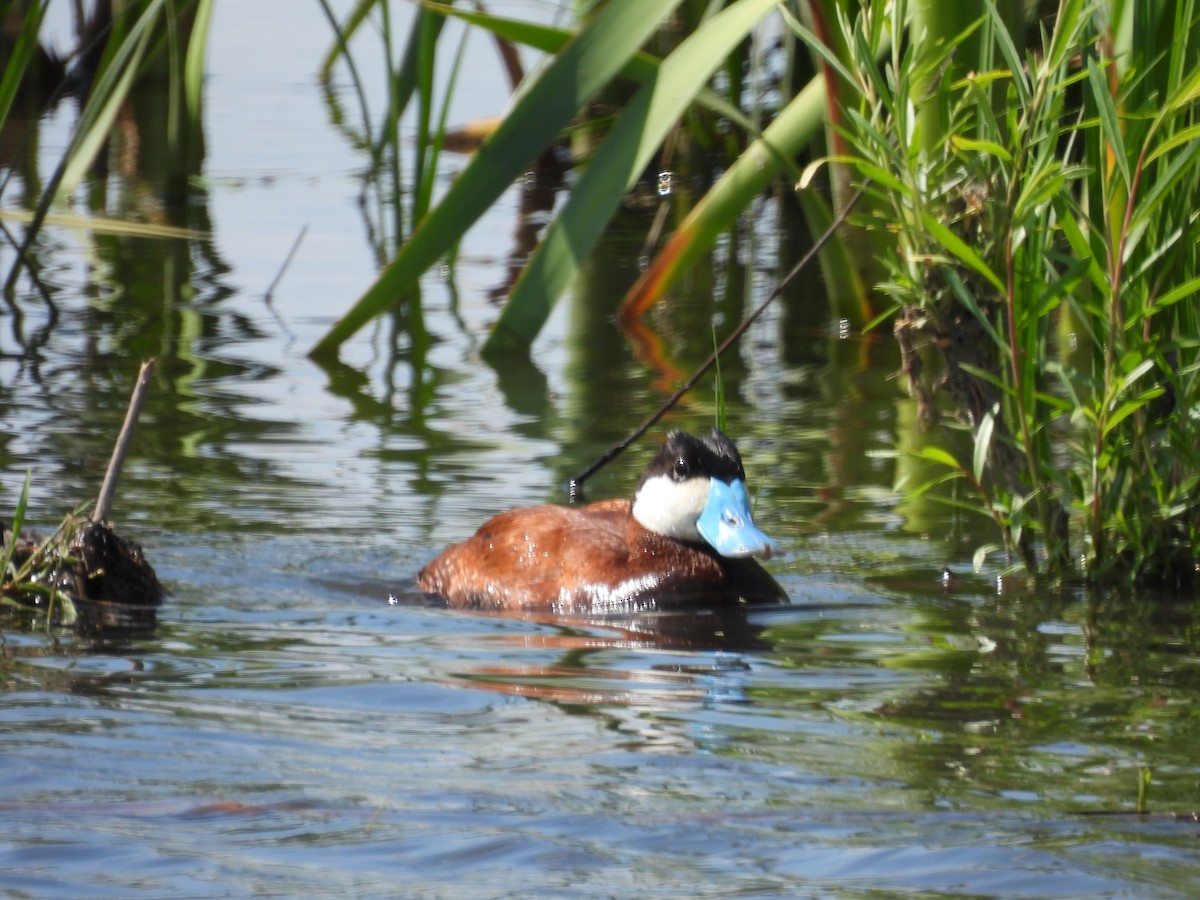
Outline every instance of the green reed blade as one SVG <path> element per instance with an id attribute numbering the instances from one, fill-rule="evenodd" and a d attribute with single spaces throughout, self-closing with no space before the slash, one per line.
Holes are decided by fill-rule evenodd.
<path id="1" fill-rule="evenodd" d="M 112 125 L 134 82 L 139 66 L 154 35 L 154 29 L 165 4 L 160 0 L 154 0 L 147 5 L 124 37 L 106 50 L 105 59 L 81 116 L 79 126 L 72 138 L 55 194 L 60 199 L 74 191 L 108 138 Z"/>
<path id="2" fill-rule="evenodd" d="M 207 43 L 214 6 L 213 0 L 198 0 L 194 22 L 185 56 L 184 75 L 184 89 L 188 119 L 193 125 L 200 120 L 201 104 Z"/>
<path id="3" fill-rule="evenodd" d="M 557 53 L 574 34 L 569 30 L 527 21 L 507 18 L 456 8 L 439 8 L 440 12 L 489 31 L 496 37 L 552 54 Z M 738 107 L 707 85 L 702 85 L 695 97 L 695 102 L 750 134 L 759 134 L 759 129 Z M 663 60 L 640 50 L 631 56 L 620 72 L 620 76 L 642 84 L 656 77 Z"/>
<path id="4" fill-rule="evenodd" d="M 31 470 L 27 469 L 23 487 L 13 514 L 12 529 L 12 541 L 0 548 L 0 586 L 7 584 L 10 577 L 10 567 L 13 553 L 16 547 L 27 510 L 31 476 Z"/>
<path id="5" fill-rule="evenodd" d="M 0 78 L 0 126 L 5 122 L 7 115 L 16 96 L 26 69 L 38 44 L 39 30 L 50 0 L 44 0 L 25 12 L 21 28 L 13 45 L 11 55 Z"/>

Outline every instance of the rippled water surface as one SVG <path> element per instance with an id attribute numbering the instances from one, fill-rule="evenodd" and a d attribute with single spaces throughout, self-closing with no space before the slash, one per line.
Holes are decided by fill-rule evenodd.
<path id="1" fill-rule="evenodd" d="M 9 896 L 832 897 L 947 894 L 998 897 L 1192 897 L 1200 877 L 1199 636 L 1197 598 L 1040 592 L 970 571 L 971 551 L 987 534 L 938 504 L 902 503 L 892 489 L 907 470 L 885 452 L 910 438 L 912 410 L 892 377 L 897 363 L 885 336 L 839 338 L 838 313 L 810 277 L 755 326 L 724 368 L 730 426 L 745 456 L 760 522 L 787 550 L 768 564 L 793 601 L 771 609 L 543 620 L 466 614 L 433 606 L 414 591 L 414 572 L 443 546 L 507 506 L 563 499 L 562 484 L 650 411 L 712 347 L 711 322 L 723 328 L 764 292 L 803 239 L 770 201 L 733 256 L 727 245 L 650 321 L 662 353 L 616 332 L 611 304 L 633 277 L 650 214 L 629 213 L 526 360 L 490 366 L 477 353 L 515 253 L 519 188 L 474 230 L 452 272 L 425 279 L 419 327 L 412 309 L 362 332 L 336 365 L 318 366 L 305 353 L 376 272 L 360 156 L 332 120 L 330 101 L 351 104 L 345 81 L 323 94 L 312 73 L 330 38 L 316 3 L 217 4 L 206 91 L 205 154 L 188 217 L 192 240 L 144 240 L 51 229 L 39 251 L 59 315 L 52 328 L 32 286 L 0 313 L 0 509 L 8 515 L 30 470 L 34 525 L 49 530 L 74 502 L 94 496 L 140 360 L 154 354 L 160 365 L 117 499 L 116 526 L 141 544 L 172 592 L 151 632 L 90 638 L 14 613 L 0 621 L 0 890 Z M 474 39 L 475 69 L 452 110 L 457 121 L 498 112 L 508 100 L 489 44 Z M 652 444 L 641 443 L 588 485 L 594 497 L 628 493 Z M 712 385 L 703 383 L 662 426 L 704 429 L 713 421 Z M 103 207 L 137 218 L 140 182 L 112 177 Z M 67 105 L 42 121 L 43 153 L 61 146 L 74 112 Z M 305 232 L 270 299 L 263 296 L 304 227 Z M 1151 773 L 1145 814 L 1136 814 L 1142 773 Z M 463 162 L 445 159 L 443 184 Z"/>

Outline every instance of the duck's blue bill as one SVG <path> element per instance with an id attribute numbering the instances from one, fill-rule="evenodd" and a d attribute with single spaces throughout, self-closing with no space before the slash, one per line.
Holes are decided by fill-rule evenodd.
<path id="1" fill-rule="evenodd" d="M 737 478 L 730 484 L 713 477 L 705 507 L 697 522 L 697 527 L 701 535 L 717 552 L 726 557 L 748 557 L 753 556 L 770 557 L 779 544 L 765 535 L 753 522 L 748 493 L 743 482 Z"/>

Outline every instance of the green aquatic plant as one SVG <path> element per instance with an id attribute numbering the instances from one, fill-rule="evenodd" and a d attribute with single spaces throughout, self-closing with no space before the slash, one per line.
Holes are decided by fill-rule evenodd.
<path id="1" fill-rule="evenodd" d="M 16 577 L 16 568 L 13 563 L 18 537 L 21 533 L 27 508 L 31 476 L 31 471 L 27 470 L 22 490 L 14 510 L 12 526 L 10 532 L 11 536 L 5 534 L 4 529 L 0 526 L 0 593 L 5 586 L 14 582 Z"/>
<path id="2" fill-rule="evenodd" d="M 417 5 L 403 50 L 396 48 L 397 32 L 388 3 L 377 0 L 366 0 L 356 5 L 345 19 L 340 21 L 326 0 L 318 0 L 335 35 L 334 45 L 322 63 L 319 75 L 327 84 L 337 63 L 346 64 L 358 106 L 357 123 L 352 125 L 339 109 L 337 119 L 355 145 L 364 149 L 369 161 L 364 181 L 364 201 L 373 198 L 373 229 L 377 251 L 382 261 L 409 237 L 416 223 L 425 217 L 432 203 L 438 162 L 446 135 L 446 119 L 460 68 L 465 39 L 460 41 L 444 92 L 436 87 L 435 72 L 445 15 L 434 6 Z M 358 64 L 365 50 L 351 51 L 351 41 L 362 32 L 374 13 L 378 15 L 379 54 L 383 64 L 387 93 L 386 107 L 378 118 L 372 113 Z M 405 177 L 400 121 L 411 109 L 416 121 L 411 149 L 411 172 Z"/>
<path id="3" fill-rule="evenodd" d="M 846 153 L 836 158 L 870 182 L 877 215 L 866 224 L 895 234 L 885 284 L 906 377 L 926 424 L 948 423 L 947 440 L 918 452 L 944 471 L 908 486 L 914 496 L 953 479 L 966 482 L 976 497 L 968 506 L 991 517 L 1007 559 L 1030 572 L 1055 577 L 1191 579 L 1200 547 L 1200 502 L 1196 494 L 1198 453 L 1193 411 L 1200 396 L 1200 337 L 1194 304 L 1181 302 L 1200 288 L 1197 243 L 1200 227 L 1191 202 L 1200 188 L 1200 68 L 1194 39 L 1173 43 L 1168 53 L 1155 40 L 1166 27 L 1190 36 L 1198 18 L 1193 2 L 1163 3 L 1138 13 L 1125 33 L 1111 26 L 1123 5 L 1063 0 L 1034 52 L 1023 53 L 999 4 L 988 0 L 981 16 L 953 38 L 931 34 L 903 1 L 841 23 L 853 55 L 848 64 L 807 38 L 859 93 L 846 112 Z M 880 32 L 890 31 L 893 51 L 882 67 L 876 64 Z M 958 57 L 969 39 L 976 47 L 968 67 Z"/>
<path id="4" fill-rule="evenodd" d="M 66 517 L 53 534 L 39 542 L 23 541 L 21 533 L 28 507 L 30 476 L 28 470 L 23 488 L 14 510 L 11 531 L 0 535 L 0 605 L 21 609 L 44 609 L 47 626 L 70 626 L 76 622 L 77 612 L 70 590 L 72 580 L 69 571 L 79 563 L 69 552 L 82 509 L 78 509 Z"/>

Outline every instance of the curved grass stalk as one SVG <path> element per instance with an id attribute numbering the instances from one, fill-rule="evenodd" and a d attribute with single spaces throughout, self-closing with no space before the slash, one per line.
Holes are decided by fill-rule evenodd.
<path id="1" fill-rule="evenodd" d="M 0 587 L 7 587 L 16 580 L 16 571 L 12 564 L 13 556 L 23 525 L 28 506 L 28 498 L 31 480 L 31 470 L 27 469 L 23 487 L 14 510 L 11 531 L 11 539 L 6 541 L 0 527 Z"/>

